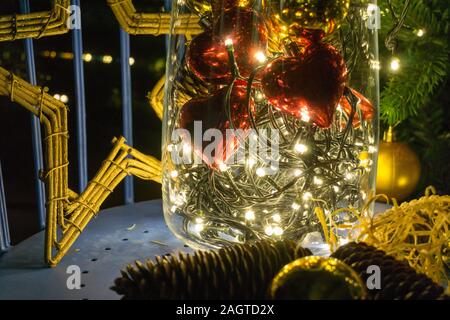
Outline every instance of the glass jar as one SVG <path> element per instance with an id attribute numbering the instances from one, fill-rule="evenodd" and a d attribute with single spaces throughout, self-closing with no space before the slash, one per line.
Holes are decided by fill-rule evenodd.
<path id="1" fill-rule="evenodd" d="M 264 238 L 294 238 L 320 255 L 332 237 L 337 243 L 346 237 L 349 227 L 358 221 L 354 210 L 337 210 L 341 208 L 362 209 L 374 194 L 378 138 L 378 68 L 377 30 L 379 26 L 379 10 L 374 1 L 264 0 L 174 0 L 172 6 L 170 45 L 168 50 L 163 128 L 163 203 L 166 222 L 175 235 L 194 248 L 216 248 L 229 244 Z M 181 32 L 189 14 L 197 16 L 204 32 L 193 36 L 186 36 Z M 366 215 L 373 209 L 369 206 Z"/>

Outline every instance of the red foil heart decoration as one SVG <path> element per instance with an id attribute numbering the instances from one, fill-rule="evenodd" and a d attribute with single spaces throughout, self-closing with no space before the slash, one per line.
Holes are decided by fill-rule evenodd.
<path id="1" fill-rule="evenodd" d="M 246 87 L 242 86 L 233 86 L 228 100 L 232 124 L 228 115 L 227 96 L 229 87 L 225 87 L 210 96 L 192 99 L 185 104 L 180 111 L 179 120 L 179 127 L 188 130 L 192 137 L 194 137 L 194 122 L 201 121 L 202 127 L 201 133 L 202 137 L 208 129 L 218 129 L 222 135 L 215 153 L 210 155 L 205 153 L 206 148 L 211 142 L 207 141 L 203 141 L 201 147 L 192 143 L 194 146 L 194 152 L 202 158 L 204 162 L 216 169 L 222 164 L 226 163 L 230 157 L 239 147 L 239 138 L 237 134 L 229 132 L 227 137 L 227 129 L 237 129 L 242 130 L 239 135 L 243 140 L 248 135 L 250 127 L 250 115 L 246 104 L 247 100 L 247 94 Z M 252 99 L 250 99 L 250 112 L 254 113 L 254 104 Z"/>
<path id="2" fill-rule="evenodd" d="M 225 40 L 229 39 L 233 41 L 234 57 L 241 76 L 248 77 L 255 68 L 261 63 L 256 56 L 258 52 L 265 54 L 267 49 L 267 29 L 263 20 L 257 13 L 250 9 L 242 8 L 235 8 L 224 12 L 213 25 L 212 30 L 208 30 L 195 37 L 189 44 L 186 54 L 186 62 L 188 66 L 197 77 L 207 82 L 218 85 L 229 84 L 232 79 L 232 68 L 229 61 L 229 56 L 225 44 Z"/>
<path id="3" fill-rule="evenodd" d="M 372 103 L 363 95 L 359 92 L 349 87 L 350 92 L 358 99 L 356 107 L 360 110 L 363 120 L 370 121 L 373 117 L 375 113 L 375 110 Z M 340 103 L 340 105 L 345 113 L 350 116 L 352 112 L 352 107 L 346 96 L 342 96 Z M 356 111 L 353 117 L 352 125 L 356 128 L 360 126 L 360 120 L 359 113 Z"/>
<path id="4" fill-rule="evenodd" d="M 197 77 L 209 83 L 218 84 L 225 84 L 230 82 L 231 78 L 231 72 L 227 50 L 221 38 L 219 37 L 213 36 L 211 31 L 206 31 L 196 36 L 190 43 L 186 55 L 186 61 L 189 68 Z"/>
<path id="5" fill-rule="evenodd" d="M 303 54 L 295 57 L 281 57 L 270 63 L 262 72 L 262 89 L 269 102 L 278 110 L 295 116 L 305 121 L 309 121 L 321 128 L 329 128 L 332 122 L 334 113 L 343 93 L 347 79 L 347 69 L 344 60 L 339 53 L 333 46 L 322 43 L 314 43 L 307 47 Z"/>

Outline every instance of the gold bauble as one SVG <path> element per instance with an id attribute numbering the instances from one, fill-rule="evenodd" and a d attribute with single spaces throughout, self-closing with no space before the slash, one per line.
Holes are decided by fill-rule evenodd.
<path id="1" fill-rule="evenodd" d="M 275 277 L 272 282 L 270 289 L 270 295 L 272 299 L 281 299 L 292 300 L 296 299 L 305 300 L 345 300 L 364 299 L 366 295 L 365 287 L 360 277 L 354 270 L 344 263 L 334 258 L 328 258 L 316 256 L 309 256 L 294 261 L 286 265 Z"/>
<path id="2" fill-rule="evenodd" d="M 237 7 L 248 8 L 252 6 L 254 0 L 186 0 L 186 4 L 190 10 L 194 13 L 198 14 L 200 16 L 206 16 L 210 15 L 214 11 L 217 16 L 221 11 Z"/>
<path id="3" fill-rule="evenodd" d="M 384 140 L 380 142 L 378 156 L 376 191 L 379 194 L 385 194 L 390 198 L 394 198 L 400 202 L 410 196 L 415 189 L 419 181 L 421 170 L 419 159 L 415 152 L 405 143 L 394 141 L 392 127 L 385 134 Z"/>
<path id="4" fill-rule="evenodd" d="M 318 29 L 322 30 L 327 34 L 340 27 L 340 26 L 348 13 L 350 4 L 350 0 L 276 0 L 271 2 L 271 7 L 275 14 L 276 18 L 280 20 L 281 24 L 288 28 L 291 32 L 300 29 Z"/>

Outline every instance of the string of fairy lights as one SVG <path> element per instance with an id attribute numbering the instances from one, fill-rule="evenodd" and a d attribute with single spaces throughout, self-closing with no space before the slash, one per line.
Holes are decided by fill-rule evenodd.
<path id="1" fill-rule="evenodd" d="M 83 53 L 82 57 L 83 61 L 88 63 L 95 62 L 99 62 L 105 64 L 110 64 L 114 62 L 119 62 L 119 58 L 115 58 L 110 55 L 97 55 L 90 53 Z M 41 52 L 40 51 L 40 56 L 45 58 L 56 59 L 69 60 L 73 60 L 74 56 L 72 52 L 59 52 L 52 50 L 46 50 Z M 130 57 L 129 60 L 130 67 L 134 65 L 136 61 L 134 57 Z"/>
<path id="2" fill-rule="evenodd" d="M 82 55 L 83 61 L 87 63 L 99 63 L 107 65 L 120 62 L 120 58 L 107 54 L 102 55 L 98 55 L 87 52 Z M 49 50 L 44 50 L 38 54 L 43 58 L 50 59 L 73 60 L 74 56 L 72 52 Z M 152 66 L 151 64 L 152 69 L 159 72 L 163 69 L 165 65 L 165 61 L 161 58 L 156 60 Z M 56 99 L 64 103 L 69 103 L 69 96 L 64 93 L 57 93 L 52 96 Z M 134 66 L 136 63 L 136 59 L 130 56 L 129 61 L 130 66 Z"/>
<path id="3" fill-rule="evenodd" d="M 346 125 L 343 131 L 340 125 L 335 125 L 326 133 L 321 132 L 304 122 L 295 121 L 290 129 L 286 130 L 283 135 L 286 141 L 290 140 L 300 131 L 300 136 L 308 137 L 308 142 L 297 141 L 293 147 L 288 143 L 281 144 L 280 169 L 273 175 L 267 175 L 264 161 L 250 157 L 244 165 L 226 165 L 218 171 L 212 170 L 203 165 L 197 166 L 183 165 L 170 172 L 169 194 L 172 204 L 171 209 L 172 213 L 182 216 L 186 233 L 201 243 L 211 244 L 219 246 L 229 242 L 240 242 L 254 238 L 277 237 L 284 236 L 295 238 L 313 231 L 320 231 L 317 219 L 314 212 L 316 206 L 324 207 L 327 214 L 345 204 L 358 208 L 367 198 L 370 187 L 369 177 L 372 160 L 368 157 L 359 158 L 362 153 L 373 154 L 376 150 L 373 140 L 369 139 L 370 134 L 363 134 L 363 129 L 356 129 Z M 280 126 L 278 122 L 282 117 L 278 114 L 273 114 L 268 107 L 259 116 L 256 126 L 260 127 L 267 123 L 272 129 Z M 336 117 L 341 118 L 336 122 L 341 123 L 350 120 L 344 112 L 338 110 Z M 178 145 L 171 144 L 169 148 L 192 149 L 185 142 Z M 338 156 L 341 144 L 346 149 L 345 156 Z M 323 199 L 333 198 L 332 203 L 326 203 Z M 367 130 L 373 130 L 369 125 Z"/>
<path id="4" fill-rule="evenodd" d="M 389 64 L 389 68 L 390 72 L 395 73 L 399 72 L 401 68 L 401 62 L 400 58 L 396 55 L 397 47 L 397 43 L 395 39 L 399 31 L 403 28 L 405 28 L 409 30 L 420 39 L 426 35 L 426 29 L 422 28 L 412 28 L 404 23 L 411 2 L 410 0 L 406 0 L 401 11 L 400 15 L 396 15 L 390 2 L 383 12 L 382 10 L 380 14 L 387 15 L 387 14 L 391 15 L 395 23 L 389 32 L 385 40 L 385 45 L 387 49 L 391 51 L 391 58 Z"/>
<path id="5" fill-rule="evenodd" d="M 311 123 L 307 115 L 297 118 L 289 116 L 273 109 L 262 91 L 251 86 L 251 82 L 258 83 L 253 79 L 244 79 L 249 82 L 247 94 L 254 101 L 256 113 L 251 122 L 253 130 L 270 129 L 280 132 L 279 155 L 275 160 L 279 166 L 267 168 L 265 160 L 248 152 L 250 135 L 240 146 L 246 155 L 244 163 L 220 164 L 217 171 L 204 164 L 170 164 L 174 169 L 164 174 L 167 186 L 162 188 L 169 200 L 170 215 L 180 227 L 182 236 L 196 244 L 217 247 L 235 242 L 242 242 L 253 239 L 286 237 L 296 239 L 312 232 L 321 232 L 321 225 L 316 213 L 316 207 L 323 208 L 326 214 L 343 207 L 361 207 L 371 194 L 371 168 L 376 150 L 375 129 L 370 121 L 361 121 L 360 126 L 353 126 L 354 117 L 363 118 L 357 106 L 360 101 L 349 89 L 344 92 L 353 112 L 347 114 L 339 105 L 331 128 L 321 131 Z M 173 153 L 194 152 L 194 148 L 188 141 L 173 141 L 165 147 L 166 159 Z M 270 63 L 277 54 L 267 58 L 261 51 L 254 56 L 262 68 Z M 179 109 L 173 108 L 169 112 L 170 126 L 174 128 Z M 336 221 L 352 223 L 356 218 L 348 214 L 335 217 Z M 233 40 L 228 38 L 225 42 L 232 61 Z M 239 70 L 231 70 L 236 75 L 232 83 L 239 81 Z M 269 146 L 262 154 L 270 154 Z M 182 90 L 183 83 L 178 83 L 178 90 Z M 226 107 L 230 115 L 230 103 Z M 237 68 L 236 63 L 232 63 L 233 68 Z"/>
<path id="6" fill-rule="evenodd" d="M 114 59 L 112 55 L 96 55 L 89 53 L 84 53 L 82 56 L 83 61 L 87 63 L 95 62 L 99 62 L 105 64 L 110 64 L 115 61 L 119 62 L 118 58 Z M 44 58 L 52 59 L 73 60 L 74 56 L 72 52 L 59 52 L 52 50 L 47 50 L 40 52 L 40 56 Z M 52 96 L 56 99 L 64 103 L 68 103 L 69 99 L 68 95 L 63 93 L 57 93 Z M 130 66 L 132 66 L 136 63 L 135 58 L 131 57 L 130 56 L 129 61 Z"/>

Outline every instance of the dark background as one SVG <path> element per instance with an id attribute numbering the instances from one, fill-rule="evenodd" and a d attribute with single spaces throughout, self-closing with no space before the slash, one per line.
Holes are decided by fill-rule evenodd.
<path id="1" fill-rule="evenodd" d="M 84 62 L 87 120 L 88 166 L 89 180 L 93 176 L 111 149 L 111 139 L 122 134 L 119 25 L 105 0 L 85 0 L 81 2 L 84 52 L 92 54 L 95 58 L 90 62 Z M 30 113 L 18 105 L 10 102 L 8 98 L 0 97 L 0 158 L 3 172 L 10 229 L 13 245 L 39 230 L 38 223 L 31 136 Z M 160 157 L 161 133 L 161 123 L 151 108 L 146 96 L 165 71 L 165 36 L 130 36 L 131 54 L 136 63 L 131 67 L 132 77 L 133 124 L 134 146 L 144 153 Z M 43 38 L 34 41 L 38 85 L 49 87 L 51 94 L 66 94 L 69 99 L 69 132 L 71 133 L 69 150 L 70 162 L 70 187 L 78 191 L 76 148 L 76 124 L 73 67 L 73 60 L 66 60 L 59 58 L 47 58 L 43 56 L 43 51 L 72 52 L 71 33 L 62 35 Z M 21 39 L 13 42 L 0 42 L 0 65 L 27 80 L 24 43 Z M 161 198 L 160 184 L 135 179 L 135 201 Z M 133 0 L 138 11 L 153 12 L 161 11 L 163 1 Z M 0 15 L 8 15 L 19 12 L 19 0 L 1 0 Z M 121 184 L 105 202 L 103 208 L 119 205 L 123 203 L 123 185 Z M 50 0 L 30 0 L 31 11 L 50 10 Z M 101 58 L 105 54 L 113 57 L 113 61 L 110 65 L 102 63 Z"/>

